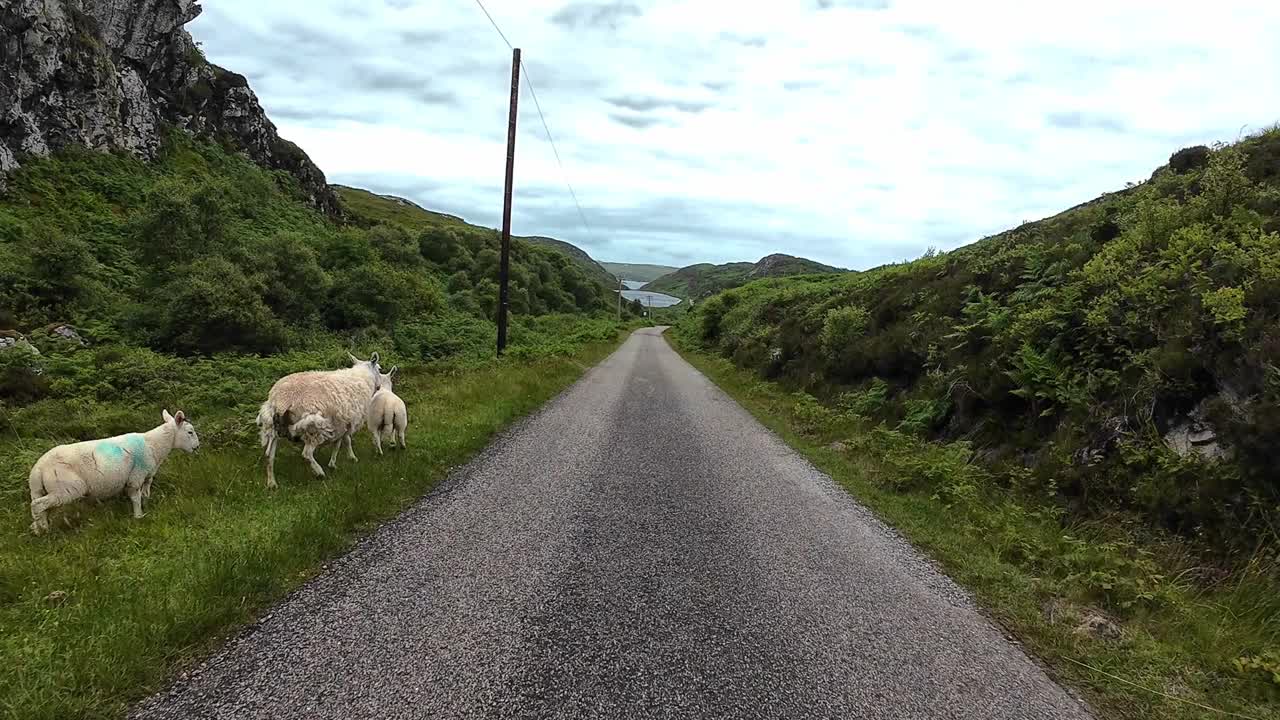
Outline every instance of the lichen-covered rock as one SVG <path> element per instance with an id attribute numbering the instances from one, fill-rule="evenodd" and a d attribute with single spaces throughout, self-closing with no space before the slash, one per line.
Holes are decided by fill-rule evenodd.
<path id="1" fill-rule="evenodd" d="M 1177 454 L 1184 457 L 1196 454 L 1206 459 L 1215 460 L 1225 459 L 1230 456 L 1230 451 L 1220 439 L 1207 417 L 1206 406 L 1210 400 L 1206 399 L 1196 406 L 1188 416 L 1173 425 L 1164 435 L 1165 444 Z"/>
<path id="2" fill-rule="evenodd" d="M 24 351 L 31 355 L 39 356 L 41 353 L 35 346 L 31 344 L 25 336 L 15 331 L 0 331 L 0 352 L 15 350 Z"/>
<path id="3" fill-rule="evenodd" d="M 8 0 L 0 3 L 0 191 L 6 174 L 17 168 L 25 155 L 43 156 L 74 143 L 100 150 L 119 150 L 151 159 L 160 148 L 165 124 L 180 128 L 199 136 L 229 138 L 257 164 L 291 173 L 313 206 L 333 216 L 341 213 L 339 204 L 323 174 L 297 146 L 281 138 L 243 77 L 208 63 L 183 27 L 202 11 L 196 0 Z"/>
<path id="4" fill-rule="evenodd" d="M 83 347 L 88 344 L 74 327 L 64 323 L 59 323 L 46 327 L 45 332 L 50 336 L 74 345 Z"/>

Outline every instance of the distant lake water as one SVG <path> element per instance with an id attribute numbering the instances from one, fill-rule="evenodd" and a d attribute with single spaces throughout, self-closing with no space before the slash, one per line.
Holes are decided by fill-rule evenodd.
<path id="1" fill-rule="evenodd" d="M 680 298 L 675 297 L 661 293 L 630 289 L 622 291 L 623 298 L 628 301 L 639 299 L 642 305 L 649 307 L 660 308 L 674 306 L 681 302 Z"/>

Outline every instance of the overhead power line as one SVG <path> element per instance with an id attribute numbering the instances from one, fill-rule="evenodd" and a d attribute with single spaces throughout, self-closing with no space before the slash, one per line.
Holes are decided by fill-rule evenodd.
<path id="1" fill-rule="evenodd" d="M 476 0 L 477 4 L 484 13 L 492 25 L 509 49 L 514 49 L 512 45 L 483 4 L 480 0 Z"/>
<path id="2" fill-rule="evenodd" d="M 589 234 L 592 232 L 583 212 L 577 197 L 568 178 L 568 174 L 564 166 L 540 105 L 526 66 L 523 77 L 524 77 L 547 136 L 562 175 L 562 179 L 569 191 L 581 219 Z"/>
<path id="3" fill-rule="evenodd" d="M 571 184 L 566 170 L 535 91 L 534 85 L 526 65 L 522 61 L 521 65 L 523 70 L 522 76 L 533 100 L 541 122 L 559 168 L 564 182 L 574 203 L 581 221 L 588 234 L 594 234 Z M 515 48 L 491 15 L 481 0 L 475 0 L 495 30 L 510 50 Z"/>

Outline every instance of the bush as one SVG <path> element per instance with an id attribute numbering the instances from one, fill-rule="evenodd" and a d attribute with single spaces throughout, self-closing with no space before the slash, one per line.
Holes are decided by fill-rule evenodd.
<path id="1" fill-rule="evenodd" d="M 855 415 L 865 417 L 877 417 L 885 407 L 888 397 L 889 385 L 879 377 L 873 379 L 866 387 L 860 390 L 843 393 L 838 399 L 839 406 L 846 411 Z"/>
<path id="2" fill-rule="evenodd" d="M 495 353 L 496 325 L 459 312 L 446 312 L 432 317 L 415 320 L 398 326 L 393 332 L 396 349 L 401 353 L 424 360 L 439 360 L 452 357 L 464 357 L 479 358 L 490 357 Z"/>
<path id="3" fill-rule="evenodd" d="M 299 325 L 308 325 L 318 320 L 333 282 L 320 265 L 318 254 L 301 233 L 284 231 L 277 233 L 265 244 L 259 254 L 261 272 L 263 276 L 264 300 L 276 315 L 287 322 Z"/>
<path id="4" fill-rule="evenodd" d="M 838 365 L 843 354 L 862 338 L 870 323 L 870 316 L 864 308 L 856 306 L 845 306 L 830 309 L 824 317 L 820 345 L 826 359 L 834 365 Z"/>
<path id="5" fill-rule="evenodd" d="M 339 329 L 363 328 L 378 325 L 393 328 L 400 321 L 423 314 L 438 312 L 444 303 L 444 296 L 438 282 L 433 277 L 379 263 L 354 267 L 336 275 L 326 314 L 330 326 Z"/>
<path id="6" fill-rule="evenodd" d="M 210 354 L 229 351 L 263 353 L 277 352 L 284 347 L 285 327 L 262 299 L 262 289 L 232 263 L 216 255 L 198 260 L 182 270 L 180 279 L 173 280 L 151 299 L 156 313 L 155 344 L 183 353 Z"/>

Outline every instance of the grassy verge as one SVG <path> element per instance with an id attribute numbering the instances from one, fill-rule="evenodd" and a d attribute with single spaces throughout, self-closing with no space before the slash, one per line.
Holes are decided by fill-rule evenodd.
<path id="1" fill-rule="evenodd" d="M 410 408 L 409 450 L 376 457 L 367 432 L 359 435 L 356 466 L 344 458 L 326 481 L 312 480 L 296 447 L 285 446 L 277 461 L 278 492 L 266 491 L 261 454 L 242 438 L 225 444 L 210 443 L 196 456 L 174 455 L 158 476 L 145 519 L 132 521 L 126 500 L 79 504 L 53 520 L 53 533 L 37 538 L 28 534 L 29 510 L 8 487 L 0 511 L 0 679 L 0 715 L 10 719 L 122 717 L 128 702 L 160 689 L 174 670 L 211 649 L 226 635 L 312 575 L 321 561 L 344 550 L 364 531 L 393 515 L 442 480 L 448 469 L 467 460 L 505 426 L 543 404 L 616 347 L 616 341 L 590 343 L 569 354 L 449 370 L 409 369 L 395 388 Z M 0 458 L 25 458 L 36 451 L 15 437 L 15 428 L 3 428 Z M 28 463 L 2 471 L 7 484 L 24 488 Z"/>
<path id="2" fill-rule="evenodd" d="M 769 427 L 942 565 L 951 577 L 971 590 L 990 616 L 1018 636 L 1061 682 L 1081 690 L 1101 716 L 1111 718 L 1175 719 L 1237 717 L 1280 718 L 1280 656 L 1269 650 L 1280 646 L 1280 586 L 1258 564 L 1230 574 L 1199 566 L 1192 554 L 1172 539 L 1150 535 L 1120 516 L 1087 524 L 1070 524 L 1053 505 L 1002 488 L 985 476 L 966 445 L 933 443 L 876 425 L 851 413 L 837 413 L 802 394 L 793 394 L 721 358 L 683 347 L 678 335 L 670 339 L 683 356 Z"/>

